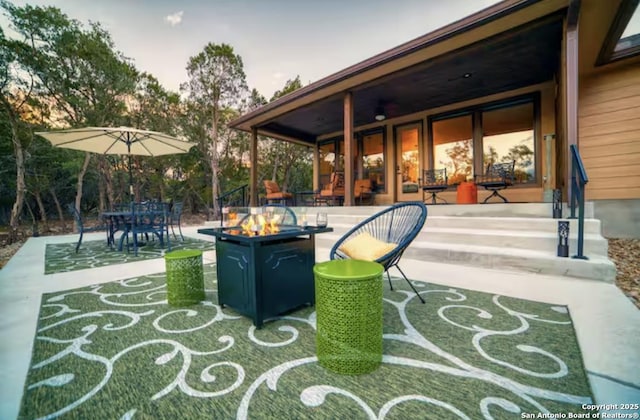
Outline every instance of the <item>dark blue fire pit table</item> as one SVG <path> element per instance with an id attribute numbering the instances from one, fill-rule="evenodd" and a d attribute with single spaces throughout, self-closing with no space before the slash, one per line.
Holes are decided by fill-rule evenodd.
<path id="1" fill-rule="evenodd" d="M 198 233 L 214 236 L 216 240 L 216 254 L 218 297 L 218 302 L 222 307 L 227 306 L 252 319 L 256 328 L 261 328 L 265 320 L 305 305 L 313 305 L 315 300 L 313 267 L 315 263 L 315 234 L 334 231 L 329 227 L 318 227 L 280 226 L 280 232 L 261 236 L 248 236 L 240 232 L 240 227 L 198 228 Z"/>

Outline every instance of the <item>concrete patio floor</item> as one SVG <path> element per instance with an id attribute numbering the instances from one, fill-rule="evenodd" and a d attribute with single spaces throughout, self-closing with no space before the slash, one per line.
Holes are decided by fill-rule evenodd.
<path id="1" fill-rule="evenodd" d="M 532 300 L 568 305 L 573 321 L 591 386 L 598 404 L 640 403 L 640 312 L 616 286 L 609 283 L 564 277 L 469 267 L 405 259 L 401 263 L 402 270 L 412 279 Z M 44 252 L 47 243 L 75 242 L 78 235 L 66 235 L 34 238 L 30 238 L 19 251 L 0 272 L 0 419 L 17 418 L 25 379 L 28 371 L 42 293 L 69 289 L 164 271 L 164 259 L 157 259 L 71 272 L 44 275 Z M 183 229 L 186 236 L 208 240 L 212 238 L 196 233 L 198 227 L 187 227 Z M 317 261 L 328 260 L 329 248 L 319 248 L 316 253 Z M 215 251 L 204 252 L 204 263 L 215 261 Z M 103 233 L 85 235 L 85 241 L 104 238 Z M 633 413 L 633 411 L 618 411 L 622 413 Z"/>

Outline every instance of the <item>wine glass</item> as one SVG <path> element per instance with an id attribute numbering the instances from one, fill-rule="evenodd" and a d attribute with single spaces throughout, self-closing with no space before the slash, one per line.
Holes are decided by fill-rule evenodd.
<path id="1" fill-rule="evenodd" d="M 319 212 L 318 214 L 317 212 L 316 223 L 317 226 L 322 228 L 327 226 L 328 222 L 328 217 L 326 212 Z"/>

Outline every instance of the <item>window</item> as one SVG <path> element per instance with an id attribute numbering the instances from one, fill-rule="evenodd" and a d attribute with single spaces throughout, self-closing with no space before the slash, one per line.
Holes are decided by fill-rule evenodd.
<path id="1" fill-rule="evenodd" d="M 382 132 L 362 136 L 361 142 L 362 154 L 362 179 L 372 179 L 373 190 L 377 192 L 382 192 L 386 191 L 385 180 L 384 151 L 384 137 Z"/>
<path id="2" fill-rule="evenodd" d="M 535 155 L 533 117 L 534 119 L 533 102 L 489 111 L 482 112 L 483 144 L 483 167 L 490 163 L 515 162 L 515 172 L 516 182 L 523 183 L 535 180 Z"/>
<path id="3" fill-rule="evenodd" d="M 633 56 L 640 54 L 640 8 L 637 1 L 633 0 L 623 0 L 614 19 L 600 52 L 596 64 L 601 65 L 613 61 Z"/>
<path id="4" fill-rule="evenodd" d="M 614 53 L 619 53 L 622 51 L 640 46 L 640 7 L 636 6 L 636 8 L 626 26 L 620 38 L 616 44 L 614 48 Z"/>
<path id="5" fill-rule="evenodd" d="M 447 168 L 448 184 L 452 185 L 473 179 L 473 175 L 483 173 L 488 163 L 503 163 L 515 161 L 515 183 L 537 183 L 538 159 L 536 148 L 536 125 L 538 101 L 533 95 L 495 103 L 487 104 L 468 111 L 457 111 L 454 116 L 447 115 L 437 116 L 431 120 L 431 125 L 433 152 L 433 169 Z"/>
<path id="6" fill-rule="evenodd" d="M 434 168 L 439 169 L 446 168 L 449 185 L 458 184 L 472 178 L 474 173 L 473 158 L 473 138 L 472 115 L 465 115 L 463 116 L 450 118 L 434 121 L 432 125 L 433 141 Z"/>

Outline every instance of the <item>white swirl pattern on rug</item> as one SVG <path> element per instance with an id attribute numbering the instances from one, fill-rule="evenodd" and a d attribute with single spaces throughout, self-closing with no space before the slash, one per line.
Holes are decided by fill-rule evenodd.
<path id="1" fill-rule="evenodd" d="M 317 363 L 315 355 L 288 361 L 269 368 L 254 378 L 247 377 L 244 367 L 238 363 L 223 360 L 210 363 L 199 371 L 201 384 L 215 384 L 218 379 L 216 372 L 226 375 L 232 372 L 232 383 L 213 391 L 200 391 L 197 384 L 189 384 L 186 377 L 195 359 L 232 353 L 237 339 L 227 334 L 217 337 L 217 348 L 201 349 L 190 348 L 180 342 L 180 335 L 208 329 L 217 323 L 239 319 L 225 312 L 220 306 L 208 301 L 188 309 L 177 309 L 161 313 L 153 309 L 167 304 L 164 283 L 153 282 L 165 276 L 157 275 L 119 281 L 106 285 L 96 285 L 86 289 L 59 293 L 43 301 L 42 307 L 56 312 L 41 316 L 36 340 L 66 346 L 63 350 L 43 360 L 34 360 L 31 370 L 35 371 L 71 356 L 104 366 L 104 376 L 95 386 L 69 404 L 39 418 L 52 419 L 71 412 L 99 393 L 109 381 L 116 365 L 122 357 L 141 348 L 161 343 L 170 346 L 171 350 L 158 355 L 154 363 L 160 367 L 181 356 L 182 364 L 174 379 L 167 384 L 157 384 L 157 390 L 150 400 L 158 400 L 174 393 L 181 393 L 193 398 L 215 398 L 227 395 L 240 388 L 245 389 L 236 413 L 237 419 L 248 419 L 255 393 L 265 387 L 271 392 L 278 393 L 278 383 L 282 376 L 302 366 Z M 384 298 L 385 303 L 396 309 L 404 329 L 403 333 L 384 333 L 384 340 L 409 344 L 443 360 L 439 363 L 388 354 L 383 355 L 383 365 L 402 366 L 425 372 L 440 372 L 454 377 L 471 378 L 503 389 L 506 396 L 517 396 L 512 399 L 502 396 L 488 395 L 482 399 L 477 412 L 487 419 L 491 419 L 490 407 L 495 407 L 518 416 L 523 410 L 517 399 L 529 404 L 542 413 L 551 413 L 542 400 L 578 405 L 592 403 L 590 396 L 568 394 L 524 384 L 505 376 L 471 364 L 440 347 L 417 329 L 411 321 L 407 307 L 416 297 L 411 290 L 397 290 L 393 295 L 402 299 Z M 519 345 L 511 350 L 524 354 L 536 354 L 549 360 L 555 368 L 552 372 L 538 372 L 500 359 L 483 349 L 483 341 L 490 337 L 516 335 L 527 331 L 532 323 L 571 325 L 570 319 L 559 321 L 505 307 L 498 295 L 492 296 L 493 308 L 513 318 L 520 325 L 508 330 L 493 330 L 473 324 L 465 325 L 449 317 L 458 311 L 475 311 L 477 319 L 489 321 L 494 317 L 488 309 L 460 303 L 467 301 L 466 291 L 450 288 L 424 290 L 424 284 L 415 282 L 428 302 L 430 294 L 444 295 L 449 303 L 436 310 L 441 320 L 453 326 L 474 333 L 470 344 L 481 357 L 492 363 L 528 376 L 542 378 L 558 378 L 568 375 L 568 365 L 559 357 L 544 349 L 529 345 Z M 300 390 L 299 399 L 307 407 L 322 407 L 328 395 L 353 400 L 368 419 L 385 419 L 391 410 L 408 402 L 419 403 L 445 410 L 454 418 L 466 419 L 475 418 L 474 414 L 465 413 L 452 404 L 432 397 L 426 389 L 422 395 L 413 393 L 390 399 L 380 407 L 371 407 L 361 396 L 329 384 L 317 384 Z M 85 350 L 96 332 L 125 330 L 135 326 L 143 319 L 153 319 L 152 324 L 160 337 L 170 335 L 176 339 L 162 338 L 143 341 L 120 350 L 109 358 Z M 294 346 L 301 336 L 298 325 L 316 329 L 316 314 L 313 310 L 307 317 L 291 315 L 280 318 L 284 325 L 278 327 L 284 338 L 279 342 L 266 341 L 256 336 L 257 330 L 252 326 L 242 333 L 257 347 L 272 348 Z M 85 312 L 64 302 L 73 295 L 94 295 L 103 304 L 113 309 Z M 63 388 L 77 379 L 75 373 L 61 372 L 51 377 L 27 385 L 27 391 L 43 387 Z M 211 314 L 206 322 L 183 329 L 174 329 L 163 326 L 170 317 L 193 317 L 205 309 Z M 48 333 L 63 325 L 84 320 L 85 324 L 76 336 L 66 339 L 55 338 Z M 138 407 L 128 407 L 117 415 L 124 419 L 135 419 Z M 566 313 L 566 308 L 549 305 L 549 309 L 557 313 Z M 142 303 L 125 301 L 132 297 L 141 297 Z M 213 266 L 206 266 L 207 276 L 214 274 Z M 119 286 L 117 292 L 104 290 L 115 286 Z M 139 313 L 136 308 L 149 308 Z"/>

